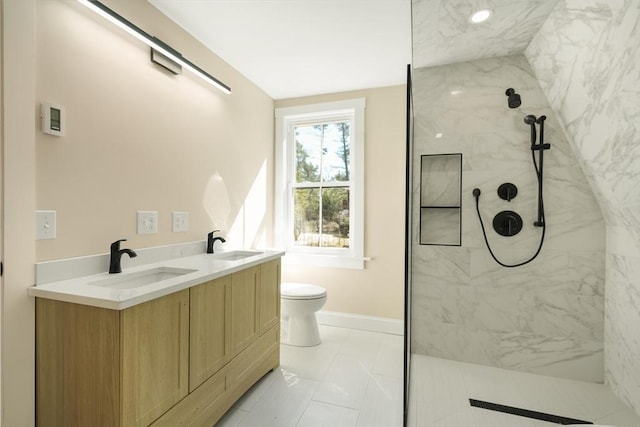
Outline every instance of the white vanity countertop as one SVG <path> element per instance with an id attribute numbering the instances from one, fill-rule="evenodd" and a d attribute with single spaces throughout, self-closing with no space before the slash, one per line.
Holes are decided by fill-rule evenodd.
<path id="1" fill-rule="evenodd" d="M 226 254 L 200 254 L 147 264 L 141 266 L 124 269 L 122 273 L 114 274 L 103 273 L 66 280 L 30 287 L 28 291 L 29 296 L 44 298 L 105 308 L 109 309 L 120 310 L 176 292 L 262 263 L 276 259 L 284 255 L 283 251 L 266 250 L 252 256 L 237 260 L 227 260 L 219 258 Z M 127 280 L 127 276 L 133 276 L 154 268 L 180 269 L 195 270 L 184 274 L 130 289 L 118 289 L 114 287 L 93 285 L 93 283 L 115 278 Z"/>

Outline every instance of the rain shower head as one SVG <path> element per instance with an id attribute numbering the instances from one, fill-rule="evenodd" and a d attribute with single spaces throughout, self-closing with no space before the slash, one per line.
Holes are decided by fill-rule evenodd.
<path id="1" fill-rule="evenodd" d="M 508 107 L 513 109 L 519 107 L 521 104 L 521 98 L 519 94 L 515 93 L 515 90 L 512 88 L 508 88 L 505 93 L 508 98 Z"/>

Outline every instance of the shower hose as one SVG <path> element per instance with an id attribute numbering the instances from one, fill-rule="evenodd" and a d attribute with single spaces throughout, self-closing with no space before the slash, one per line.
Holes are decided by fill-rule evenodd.
<path id="1" fill-rule="evenodd" d="M 542 231 L 540 241 L 537 249 L 533 256 L 522 262 L 514 264 L 506 264 L 498 259 L 491 248 L 487 236 L 485 228 L 479 208 L 479 203 L 480 191 L 477 187 L 473 191 L 473 195 L 475 199 L 476 210 L 480 223 L 485 243 L 490 254 L 495 261 L 500 265 L 504 267 L 511 268 L 522 266 L 531 262 L 538 256 L 542 248 L 546 231 L 546 224 L 544 210 L 544 202 L 542 182 L 542 159 L 544 147 L 543 136 L 543 128 L 541 127 L 539 150 L 540 152 L 540 167 L 536 160 L 534 147 L 535 145 L 535 133 L 532 131 L 532 159 L 538 182 L 538 207 L 539 211 L 538 216 L 539 220 L 534 225 L 542 227 Z"/>

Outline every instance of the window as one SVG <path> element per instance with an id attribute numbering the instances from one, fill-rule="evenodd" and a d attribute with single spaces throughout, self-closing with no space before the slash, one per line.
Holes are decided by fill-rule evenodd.
<path id="1" fill-rule="evenodd" d="M 364 196 L 364 98 L 337 102 L 276 109 L 276 245 L 286 248 L 285 262 L 352 268 L 363 268 Z"/>

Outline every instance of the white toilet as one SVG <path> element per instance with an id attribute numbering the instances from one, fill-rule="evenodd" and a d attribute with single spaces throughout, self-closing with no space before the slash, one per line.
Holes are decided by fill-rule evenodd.
<path id="1" fill-rule="evenodd" d="M 288 283 L 286 282 L 281 284 L 281 311 L 282 317 L 281 340 L 282 344 L 287 344 L 295 346 L 314 346 L 320 344 L 321 342 L 315 313 L 323 307 L 327 299 L 327 291 L 322 287 L 304 283 Z"/>

